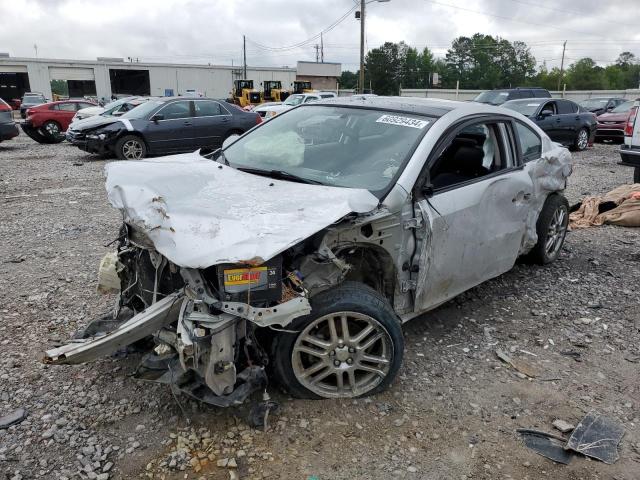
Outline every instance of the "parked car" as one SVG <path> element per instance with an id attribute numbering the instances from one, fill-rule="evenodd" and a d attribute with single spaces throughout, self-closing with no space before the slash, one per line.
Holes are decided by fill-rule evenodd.
<path id="1" fill-rule="evenodd" d="M 620 164 L 632 167 L 634 167 L 634 172 L 633 179 L 634 183 L 640 183 L 640 120 L 638 120 L 638 113 L 640 109 L 640 99 L 634 101 L 633 105 L 630 110 L 627 119 L 624 132 L 624 142 L 619 151 L 621 158 Z"/>
<path id="2" fill-rule="evenodd" d="M 244 111 L 221 100 L 202 98 L 176 97 L 165 97 L 149 101 L 118 117 L 104 117 L 84 120 L 85 123 L 72 125 L 67 132 L 67 140 L 87 152 L 105 155 L 115 154 L 119 159 L 139 159 L 152 155 L 191 151 L 201 148 L 218 148 L 227 137 L 236 134 L 242 134 L 263 120 L 257 113 Z"/>
<path id="3" fill-rule="evenodd" d="M 124 216 L 116 250 L 103 260 L 99 275 L 100 291 L 120 291 L 118 312 L 131 312 L 118 320 L 91 324 L 77 340 L 45 352 L 45 362 L 74 364 L 90 361 L 153 334 L 151 344 L 135 374 L 142 379 L 166 383 L 193 398 L 218 406 L 238 405 L 254 391 L 265 388 L 268 374 L 295 396 L 313 398 L 350 398 L 373 394 L 388 387 L 398 372 L 404 351 L 402 323 L 419 316 L 472 287 L 511 269 L 519 257 L 544 265 L 558 259 L 567 230 L 568 204 L 562 193 L 571 170 L 571 154 L 552 142 L 536 124 L 513 111 L 480 104 L 415 98 L 371 97 L 366 100 L 339 98 L 292 108 L 206 156 L 195 153 L 131 162 L 114 162 L 106 166 L 108 199 Z M 327 123 L 325 141 L 316 143 L 316 132 L 303 127 L 310 121 Z"/>
<path id="4" fill-rule="evenodd" d="M 561 99 L 548 100 L 542 99 L 526 99 L 524 100 L 514 100 L 504 103 L 502 107 L 516 111 L 528 117 L 533 121 L 554 141 L 579 151 L 583 150 L 594 143 L 597 122 L 594 114 L 583 110 L 576 103 L 569 100 Z"/>
<path id="5" fill-rule="evenodd" d="M 4 100 L 0 99 L 0 142 L 11 139 L 15 137 L 19 134 L 18 128 L 13 118 L 13 110 L 11 106 L 7 103 Z"/>
<path id="6" fill-rule="evenodd" d="M 607 112 L 612 111 L 616 107 L 621 104 L 627 101 L 627 100 L 623 98 L 609 97 L 595 97 L 579 102 L 579 105 L 585 110 L 593 113 L 597 115 Z"/>
<path id="7" fill-rule="evenodd" d="M 255 107 L 253 111 L 257 113 L 262 117 L 267 119 L 301 104 L 315 102 L 326 99 L 336 98 L 338 96 L 333 92 L 316 92 L 314 93 L 291 94 L 284 102 L 273 102 Z"/>
<path id="8" fill-rule="evenodd" d="M 83 100 L 65 100 L 42 104 L 27 109 L 26 114 L 26 119 L 21 125 L 23 131 L 33 139 L 41 143 L 61 143 L 65 138 L 64 133 L 78 110 L 96 105 Z"/>
<path id="9" fill-rule="evenodd" d="M 498 106 L 508 101 L 527 98 L 551 98 L 551 95 L 549 91 L 545 89 L 536 87 L 515 87 L 517 88 L 505 89 L 497 89 L 481 93 L 473 99 L 474 102 L 489 104 Z"/>
<path id="10" fill-rule="evenodd" d="M 131 96 L 133 97 L 128 97 L 111 102 L 102 107 L 97 105 L 82 109 L 77 112 L 73 118 L 72 123 L 95 115 L 112 116 L 120 116 L 139 105 L 151 99 L 153 97 L 139 97 Z"/>
<path id="11" fill-rule="evenodd" d="M 29 108 L 46 103 L 48 101 L 44 95 L 40 93 L 34 92 L 30 92 L 23 95 L 20 105 L 20 112 L 21 118 L 26 119 L 26 112 Z"/>
<path id="12" fill-rule="evenodd" d="M 597 116 L 596 140 L 611 140 L 623 142 L 624 138 L 624 130 L 626 125 L 630 110 L 633 105 L 634 101 L 625 101 L 611 110 Z"/>

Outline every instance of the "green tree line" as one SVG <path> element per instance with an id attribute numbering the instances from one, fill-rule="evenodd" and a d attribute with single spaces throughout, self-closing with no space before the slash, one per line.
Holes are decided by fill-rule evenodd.
<path id="1" fill-rule="evenodd" d="M 396 43 L 388 42 L 368 52 L 365 59 L 365 88 L 382 95 L 398 95 L 400 88 L 455 88 L 457 81 L 461 89 L 489 89 L 522 86 L 538 86 L 556 91 L 561 71 L 557 66 L 549 70 L 544 62 L 540 66 L 525 42 L 509 40 L 478 33 L 470 37 L 461 36 L 454 40 L 443 59 L 437 59 L 427 47 L 420 51 L 402 42 Z M 567 65 L 561 82 L 569 90 L 637 89 L 640 82 L 640 62 L 632 52 L 622 52 L 614 64 L 603 67 L 590 58 L 583 58 Z M 359 72 L 343 71 L 339 86 L 346 89 L 357 88 Z M 434 73 L 437 73 L 438 83 L 434 82 Z"/>

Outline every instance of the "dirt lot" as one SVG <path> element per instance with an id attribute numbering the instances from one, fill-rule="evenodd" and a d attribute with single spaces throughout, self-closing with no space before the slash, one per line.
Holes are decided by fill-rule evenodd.
<path id="1" fill-rule="evenodd" d="M 121 224 L 118 212 L 107 204 L 102 174 L 105 161 L 87 155 L 67 144 L 38 146 L 23 135 L 0 147 L 0 416 L 22 406 L 30 413 L 25 421 L 0 432 L 0 479 L 124 478 L 387 479 L 547 479 L 640 479 L 640 317 L 637 291 L 640 280 L 640 231 L 617 227 L 600 227 L 570 233 L 559 261 L 545 268 L 518 265 L 509 273 L 472 290 L 435 311 L 406 325 L 406 353 L 399 377 L 390 390 L 373 398 L 350 401 L 303 401 L 290 399 L 271 388 L 272 395 L 283 404 L 281 416 L 272 417 L 267 432 L 250 430 L 244 420 L 248 408 L 219 410 L 174 396 L 167 388 L 130 379 L 138 357 L 110 358 L 81 367 L 41 365 L 42 351 L 113 305 L 114 299 L 95 292 L 97 266 Z M 611 465 L 576 457 L 569 466 L 557 465 L 522 446 L 515 429 L 523 427 L 553 431 L 551 424 L 557 417 L 575 424 L 592 408 L 620 420 L 626 428 L 617 464 Z M 575 170 L 568 193 L 571 204 L 588 193 L 601 193 L 632 179 L 632 170 L 619 166 L 615 145 L 601 145 L 575 156 Z M 495 349 L 502 349 L 540 371 L 536 379 L 528 379 L 496 358 Z M 216 466 L 224 458 L 236 463 L 237 469 Z"/>

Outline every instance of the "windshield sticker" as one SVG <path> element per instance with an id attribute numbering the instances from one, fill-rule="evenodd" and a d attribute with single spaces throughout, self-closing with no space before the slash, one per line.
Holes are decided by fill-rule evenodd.
<path id="1" fill-rule="evenodd" d="M 392 115 L 383 115 L 375 121 L 378 123 L 384 123 L 393 125 L 409 127 L 414 128 L 421 129 L 427 126 L 431 122 L 423 120 L 420 120 L 408 117 Z"/>

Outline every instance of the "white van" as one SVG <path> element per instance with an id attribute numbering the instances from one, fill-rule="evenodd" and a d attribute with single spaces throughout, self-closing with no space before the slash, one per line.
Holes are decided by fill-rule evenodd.
<path id="1" fill-rule="evenodd" d="M 640 121 L 638 121 L 638 113 L 640 109 L 640 99 L 637 99 L 630 110 L 624 132 L 624 143 L 619 150 L 621 157 L 620 165 L 624 165 L 634 167 L 634 183 L 640 183 Z"/>

